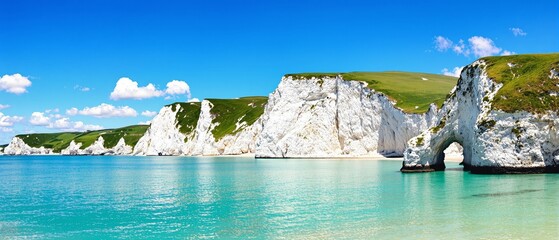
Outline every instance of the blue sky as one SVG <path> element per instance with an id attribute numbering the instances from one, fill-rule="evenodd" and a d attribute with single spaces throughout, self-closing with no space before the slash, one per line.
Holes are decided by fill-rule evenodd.
<path id="1" fill-rule="evenodd" d="M 481 56 L 490 55 L 559 52 L 559 4 L 556 0 L 527 2 L 523 1 L 403 1 L 114 1 L 19 1 L 0 1 L 0 77 L 0 143 L 7 143 L 13 135 L 30 132 L 48 132 L 118 127 L 151 120 L 150 112 L 157 112 L 162 106 L 173 102 L 209 98 L 229 98 L 268 94 L 274 90 L 283 74 L 298 72 L 328 72 L 397 70 L 436 73 L 451 73 Z M 142 88 L 152 83 L 151 89 Z M 175 80 L 171 87 L 166 85 Z"/>

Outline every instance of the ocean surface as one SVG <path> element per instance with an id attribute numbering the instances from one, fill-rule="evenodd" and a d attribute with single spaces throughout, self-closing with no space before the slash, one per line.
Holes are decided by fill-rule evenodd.
<path id="1" fill-rule="evenodd" d="M 461 167 L 456 163 L 448 163 L 446 172 L 415 174 L 403 174 L 398 171 L 401 165 L 400 161 L 329 160 L 257 160 L 249 158 L 222 157 L 216 158 L 173 157 L 53 156 L 0 156 L 0 239 L 113 239 L 117 238 L 138 239 L 249 239 L 466 239 L 559 239 L 559 174 L 525 175 L 476 175 L 461 171 Z"/>

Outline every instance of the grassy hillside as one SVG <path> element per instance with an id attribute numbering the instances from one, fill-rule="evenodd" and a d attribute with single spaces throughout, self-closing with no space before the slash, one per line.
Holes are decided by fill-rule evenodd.
<path id="1" fill-rule="evenodd" d="M 523 110 L 534 113 L 542 113 L 548 111 L 559 111 L 559 97 L 555 94 L 559 93 L 559 79 L 550 79 L 550 70 L 559 71 L 559 53 L 554 54 L 541 54 L 519 55 L 492 57 L 487 57 L 482 59 L 487 63 L 487 73 L 490 78 L 499 83 L 503 83 L 503 87 L 498 91 L 493 101 L 493 108 L 502 110 L 510 113 Z"/>
<path id="2" fill-rule="evenodd" d="M 134 125 L 116 129 L 108 129 L 96 131 L 82 132 L 41 133 L 35 134 L 28 134 L 16 135 L 28 145 L 32 147 L 39 147 L 43 146 L 46 148 L 52 148 L 54 152 L 59 152 L 63 149 L 67 148 L 73 139 L 76 143 L 82 143 L 82 149 L 91 145 L 100 135 L 106 140 L 104 146 L 107 148 L 111 148 L 115 146 L 120 138 L 124 137 L 127 145 L 134 146 L 145 132 L 149 126 L 143 125 Z"/>
<path id="3" fill-rule="evenodd" d="M 346 80 L 362 81 L 368 83 L 368 87 L 384 94 L 390 99 L 395 102 L 397 107 L 408 113 L 423 113 L 427 111 L 431 103 L 435 103 L 439 107 L 441 107 L 447 95 L 457 83 L 457 78 L 435 74 L 405 72 L 351 72 L 347 73 L 312 73 L 290 74 L 285 76 L 292 76 L 297 79 L 307 79 L 313 77 L 331 77 L 340 75 Z"/>
<path id="4" fill-rule="evenodd" d="M 80 132 L 63 132 L 59 133 L 47 133 L 27 134 L 23 134 L 15 136 L 23 140 L 26 144 L 32 147 L 39 147 L 43 146 L 46 148 L 52 148 L 56 152 L 60 152 L 60 150 L 66 148 L 70 144 L 71 140 L 80 135 Z"/>
<path id="5" fill-rule="evenodd" d="M 229 134 L 234 134 L 251 125 L 264 113 L 264 107 L 268 101 L 268 97 L 246 97 L 238 99 L 206 99 L 214 105 L 210 112 L 214 117 L 213 123 L 219 123 L 213 130 L 212 133 L 217 141 L 218 140 Z M 237 127 L 237 123 L 242 123 L 243 121 L 247 124 L 238 128 Z"/>
<path id="6" fill-rule="evenodd" d="M 115 146 L 121 138 L 124 138 L 126 144 L 130 146 L 134 146 L 144 134 L 149 126 L 145 125 L 134 125 L 115 129 L 108 129 L 95 131 L 91 131 L 83 133 L 75 137 L 74 140 L 77 143 L 82 143 L 81 150 L 91 145 L 101 136 L 103 137 L 104 141 L 104 148 L 111 148 Z"/>
<path id="7" fill-rule="evenodd" d="M 186 103 L 182 102 L 178 102 L 165 106 L 171 106 L 172 111 L 177 111 L 177 107 L 181 106 L 176 116 L 177 120 L 177 124 L 176 125 L 180 132 L 186 135 L 190 134 L 196 129 L 201 109 L 201 103 L 199 102 Z M 184 140 L 187 141 L 187 139 Z"/>

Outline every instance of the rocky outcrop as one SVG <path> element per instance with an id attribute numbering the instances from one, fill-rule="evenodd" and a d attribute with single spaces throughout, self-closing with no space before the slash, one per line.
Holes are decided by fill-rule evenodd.
<path id="1" fill-rule="evenodd" d="M 61 155 L 127 155 L 132 153 L 132 147 L 127 145 L 126 144 L 124 138 L 120 138 L 118 142 L 114 147 L 110 148 L 106 148 L 104 145 L 105 139 L 100 135 L 97 140 L 91 145 L 81 150 L 82 143 L 76 143 L 73 139 L 69 146 L 61 151 Z"/>
<path id="2" fill-rule="evenodd" d="M 254 153 L 255 143 L 256 139 L 262 128 L 261 120 L 257 120 L 251 124 L 247 124 L 242 118 L 238 119 L 236 127 L 232 132 L 217 140 L 213 133 L 215 128 L 221 123 L 214 121 L 217 115 L 211 112 L 215 105 L 209 100 L 205 100 L 200 103 L 193 103 L 175 104 L 163 107 L 158 114 L 152 121 L 150 127 L 136 145 L 134 149 L 134 155 L 187 155 L 191 156 L 196 155 L 210 156 L 217 155 L 235 155 L 249 153 Z M 181 123 L 180 115 L 184 118 L 192 118 L 195 113 L 194 123 Z M 182 131 L 180 129 L 185 127 L 180 124 L 189 125 Z M 199 106 L 196 110 L 196 105 Z"/>
<path id="3" fill-rule="evenodd" d="M 339 157 L 368 156 L 381 154 L 385 156 L 402 156 L 407 141 L 429 127 L 435 118 L 436 108 L 433 104 L 426 114 L 408 114 L 397 108 L 385 95 L 367 87 L 367 83 L 356 81 L 345 81 L 341 76 L 304 79 L 294 79 L 291 75 L 283 78 L 277 89 L 270 96 L 262 118 L 263 129 L 256 143 L 256 157 L 267 158 L 300 157 Z"/>
<path id="4" fill-rule="evenodd" d="M 451 97 L 446 101 L 438 115 L 435 124 L 431 128 L 408 141 L 409 147 L 404 154 L 402 172 L 433 171 L 445 169 L 443 150 L 455 141 L 463 146 L 464 161 L 464 168 L 474 173 L 504 173 L 559 172 L 559 119 L 556 111 L 545 111 L 541 113 L 536 113 L 525 111 L 506 112 L 495 107 L 493 103 L 503 83 L 498 82 L 488 76 L 486 60 L 479 60 L 464 68 L 462 72 L 457 86 L 453 91 Z M 500 96 L 501 100 L 507 100 L 505 96 Z M 555 76 L 551 71 L 550 80 Z M 509 63 L 509 68 L 515 65 Z M 514 78 L 519 76 L 511 74 Z M 539 99 L 543 101 L 541 95 Z"/>
<path id="5" fill-rule="evenodd" d="M 4 152 L 5 154 L 10 155 L 32 155 L 34 154 L 39 155 L 52 154 L 52 150 L 44 147 L 42 146 L 38 148 L 29 146 L 21 139 L 17 137 L 13 137 L 11 141 L 8 146 L 5 147 Z"/>

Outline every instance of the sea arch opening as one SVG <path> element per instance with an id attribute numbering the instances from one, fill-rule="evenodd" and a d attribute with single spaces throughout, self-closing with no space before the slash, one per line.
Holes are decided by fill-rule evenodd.
<path id="1" fill-rule="evenodd" d="M 436 153 L 435 158 L 435 166 L 437 171 L 444 170 L 447 168 L 445 163 L 450 161 L 455 162 L 460 162 L 462 165 L 464 158 L 464 150 L 463 143 L 454 137 L 450 137 L 440 142 L 434 152 Z"/>

